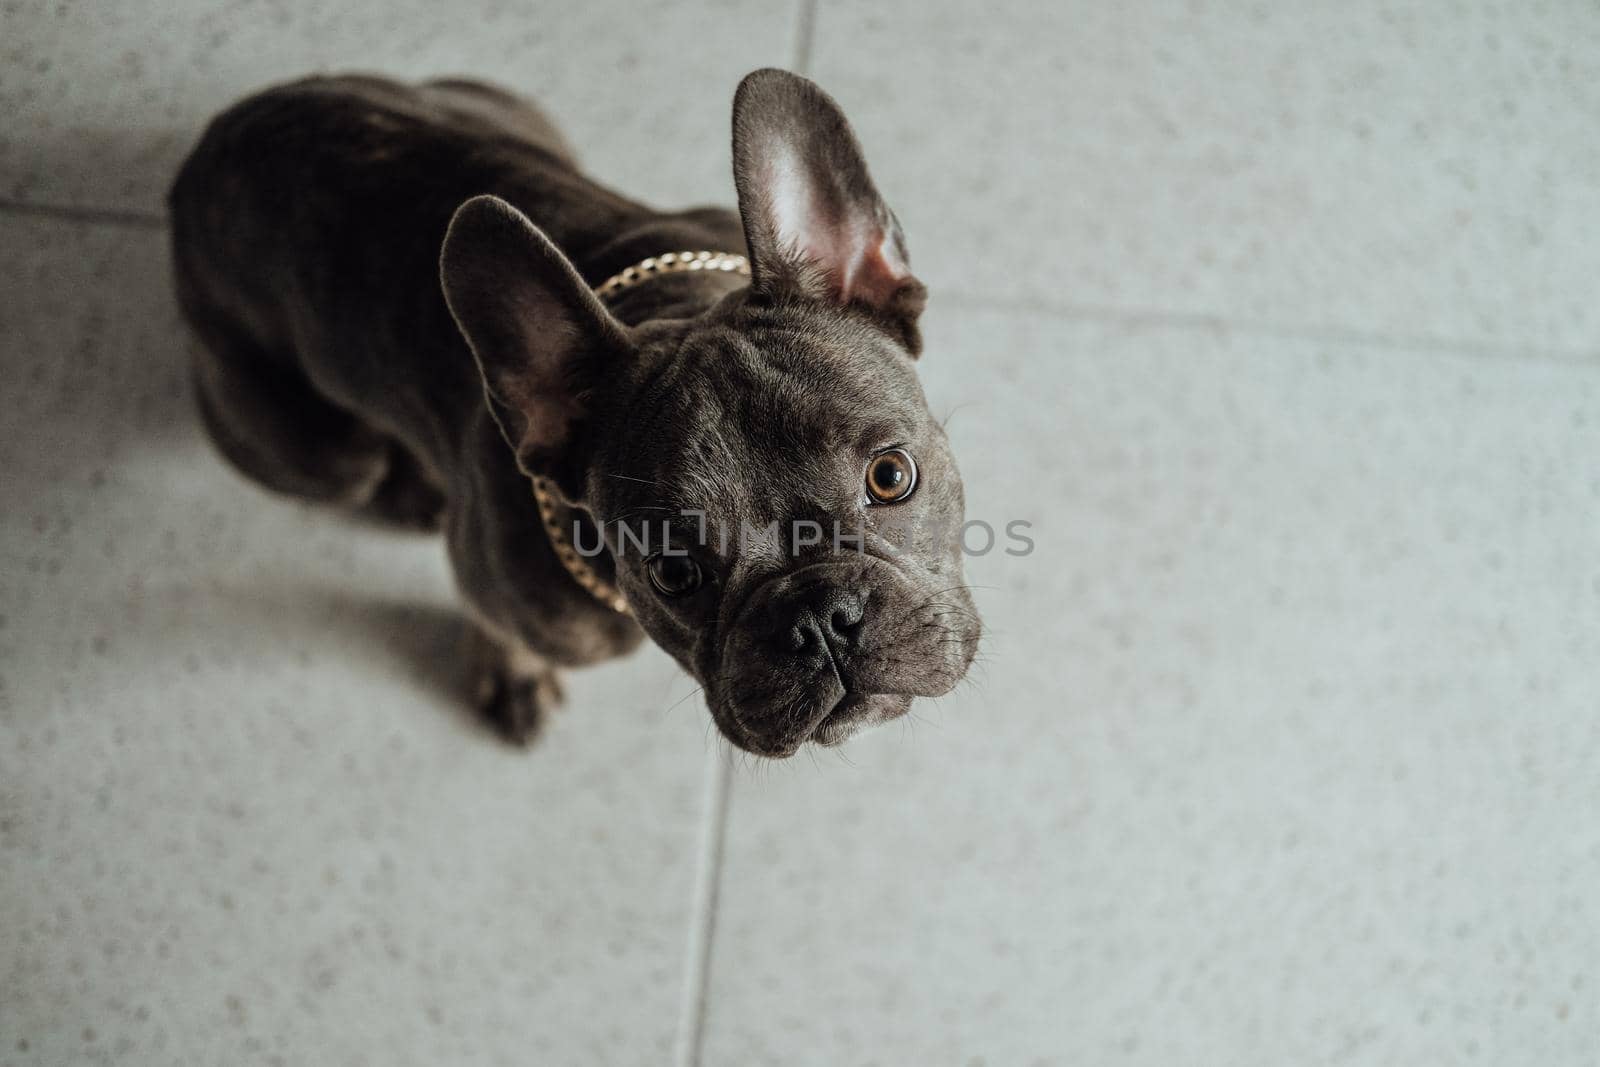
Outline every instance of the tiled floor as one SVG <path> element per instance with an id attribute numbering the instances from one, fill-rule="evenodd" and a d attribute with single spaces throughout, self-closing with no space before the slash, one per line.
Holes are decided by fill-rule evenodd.
<path id="1" fill-rule="evenodd" d="M 581 5 L 260 2 L 110 3 L 0 2 L 0 500 L 0 1064 L 1114 1064 L 1592 1065 L 1600 1042 L 1600 318 L 1600 12 L 1572 1 L 1431 14 L 1403 5 L 879 5 Z M 962 456 L 973 516 L 1032 521 L 1037 552 L 970 561 L 991 636 L 970 685 L 842 751 L 770 766 L 725 758 L 687 681 L 656 651 L 572 678 L 570 708 L 531 754 L 500 748 L 462 712 L 450 585 L 435 543 L 362 529 L 260 494 L 217 463 L 189 415 L 184 342 L 168 291 L 159 193 L 202 118 L 252 86 L 314 68 L 485 74 L 546 99 L 603 178 L 667 204 L 728 200 L 726 107 L 740 73 L 763 63 L 803 64 L 846 104 L 934 292 L 923 375 Z"/>

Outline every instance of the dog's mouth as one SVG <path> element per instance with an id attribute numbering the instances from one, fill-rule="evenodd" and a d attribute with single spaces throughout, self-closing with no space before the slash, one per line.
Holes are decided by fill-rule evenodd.
<path id="1" fill-rule="evenodd" d="M 723 731 L 736 745 L 754 754 L 769 758 L 785 759 L 795 754 L 808 742 L 824 747 L 834 747 L 865 730 L 899 717 L 908 711 L 913 698 L 909 695 L 842 691 L 835 685 L 820 700 L 799 712 L 791 711 L 783 717 L 790 726 L 781 732 L 752 730 L 746 723 L 746 716 L 756 717 L 757 710 L 746 706 L 728 717 L 734 727 Z"/>
<path id="2" fill-rule="evenodd" d="M 909 710 L 912 697 L 901 694 L 847 693 L 820 722 L 809 741 L 824 747 L 837 746 L 861 731 L 899 717 Z"/>

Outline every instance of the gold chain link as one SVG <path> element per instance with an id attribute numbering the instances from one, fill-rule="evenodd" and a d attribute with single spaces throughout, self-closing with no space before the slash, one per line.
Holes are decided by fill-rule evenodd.
<path id="1" fill-rule="evenodd" d="M 737 254 L 709 251 L 684 251 L 647 258 L 610 277 L 595 288 L 596 295 L 602 300 L 663 274 L 697 271 L 734 273 L 749 278 L 751 271 L 747 257 Z"/>

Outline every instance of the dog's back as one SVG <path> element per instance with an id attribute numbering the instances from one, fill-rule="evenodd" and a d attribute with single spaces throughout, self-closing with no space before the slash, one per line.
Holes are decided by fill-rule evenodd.
<path id="1" fill-rule="evenodd" d="M 419 489 L 440 482 L 468 413 L 481 408 L 481 384 L 437 288 L 437 253 L 452 212 L 465 200 L 484 191 L 509 193 L 579 245 L 590 232 L 608 234 L 641 209 L 584 179 L 565 140 L 542 111 L 508 93 L 470 80 L 447 80 L 414 87 L 364 75 L 310 78 L 262 91 L 217 116 L 183 166 L 170 193 L 175 281 L 180 305 L 202 343 L 195 372 L 202 414 L 222 453 L 244 472 L 274 490 L 358 507 L 385 496 L 397 478 L 405 484 L 401 520 L 429 526 L 437 509 L 436 493 Z"/>
<path id="2" fill-rule="evenodd" d="M 559 200 L 558 188 L 580 181 L 573 154 L 551 121 L 532 105 L 493 87 L 458 79 L 411 87 L 372 76 L 313 77 L 271 88 L 240 101 L 214 119 L 182 167 L 169 196 L 180 294 L 187 308 L 192 301 L 281 302 L 286 295 L 316 298 L 315 288 L 353 255 L 376 260 L 377 273 L 388 274 L 398 245 L 418 245 L 432 262 L 452 211 L 469 196 L 513 182 L 550 186 L 550 199 Z"/>

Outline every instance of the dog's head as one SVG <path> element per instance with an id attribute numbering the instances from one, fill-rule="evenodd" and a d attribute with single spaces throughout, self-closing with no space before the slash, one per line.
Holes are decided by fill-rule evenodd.
<path id="1" fill-rule="evenodd" d="M 915 374 L 924 287 L 911 275 L 899 224 L 876 192 L 849 126 L 835 103 L 810 82 L 780 71 L 759 71 L 741 84 L 734 107 L 734 172 L 752 272 L 751 284 L 699 316 L 625 327 L 609 314 L 550 240 L 517 211 L 490 197 L 471 201 L 458 212 L 444 246 L 443 275 L 447 298 L 484 372 L 490 403 L 524 470 L 547 477 L 599 522 L 615 561 L 617 581 L 640 625 L 700 681 L 719 729 L 736 745 L 762 755 L 787 756 L 808 740 L 834 745 L 862 727 L 903 715 L 916 695 L 943 695 L 963 677 L 976 651 L 981 626 L 961 574 L 962 484 L 942 427 L 931 415 Z"/>

